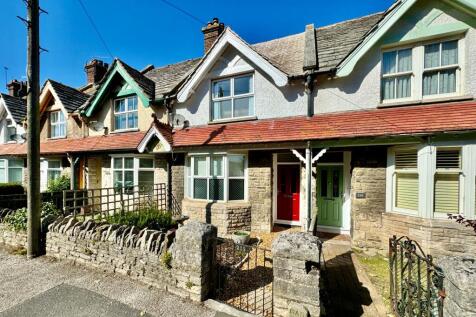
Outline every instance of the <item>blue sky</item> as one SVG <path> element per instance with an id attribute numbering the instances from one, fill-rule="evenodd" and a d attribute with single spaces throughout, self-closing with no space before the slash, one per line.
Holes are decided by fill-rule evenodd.
<path id="1" fill-rule="evenodd" d="M 199 56 L 203 50 L 203 39 L 200 30 L 202 24 L 158 0 L 82 0 L 103 36 L 112 54 L 134 67 L 140 69 L 149 64 L 160 66 Z M 191 13 L 202 21 L 208 21 L 215 16 L 232 28 L 250 44 L 304 31 L 305 24 L 313 23 L 318 27 L 384 10 L 389 7 L 394 0 L 318 0 L 310 1 L 268 0 L 262 1 L 252 0 L 230 1 L 202 0 L 168 0 L 179 7 Z M 40 5 L 50 14 L 41 16 L 41 46 L 50 51 L 41 54 L 41 82 L 49 78 L 77 87 L 85 84 L 85 74 L 83 68 L 86 61 L 96 57 L 110 63 L 111 58 L 99 39 L 77 0 L 40 0 Z M 4 66 L 8 67 L 8 79 L 25 79 L 26 59 L 26 27 L 16 16 L 26 16 L 26 9 L 22 0 L 3 1 L 0 13 L 0 91 L 5 91 L 5 81 Z"/>

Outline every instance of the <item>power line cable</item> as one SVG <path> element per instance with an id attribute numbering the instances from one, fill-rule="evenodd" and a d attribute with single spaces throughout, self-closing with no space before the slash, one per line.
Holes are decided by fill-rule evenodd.
<path id="1" fill-rule="evenodd" d="M 83 0 L 77 0 L 88 19 L 93 28 L 97 34 L 104 47 L 112 59 L 114 59 L 114 57 L 105 40 L 101 34 L 92 17 L 89 13 L 86 7 L 82 1 Z"/>
<path id="2" fill-rule="evenodd" d="M 204 25 L 207 23 L 205 22 L 199 18 L 185 10 L 172 3 L 167 0 L 159 0 L 162 2 L 167 5 L 184 14 L 202 25 Z"/>

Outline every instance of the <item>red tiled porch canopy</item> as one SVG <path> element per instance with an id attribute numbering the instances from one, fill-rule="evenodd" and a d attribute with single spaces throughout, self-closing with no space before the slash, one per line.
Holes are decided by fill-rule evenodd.
<path id="1" fill-rule="evenodd" d="M 224 145 L 299 141 L 372 137 L 397 136 L 415 134 L 429 134 L 445 132 L 462 132 L 476 130 L 476 101 L 425 105 L 355 111 L 315 115 L 309 118 L 303 116 L 213 125 L 195 127 L 175 131 L 173 135 L 173 147 L 188 147 L 210 145 Z"/>

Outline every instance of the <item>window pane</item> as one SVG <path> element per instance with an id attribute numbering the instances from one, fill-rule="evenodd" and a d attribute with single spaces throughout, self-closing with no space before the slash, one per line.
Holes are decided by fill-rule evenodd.
<path id="1" fill-rule="evenodd" d="M 127 117 L 128 125 L 127 123 L 127 128 L 131 129 L 133 128 L 137 128 L 138 126 L 138 112 L 136 111 L 133 112 L 128 114 Z"/>
<path id="2" fill-rule="evenodd" d="M 6 182 L 5 175 L 6 177 L 5 169 L 4 167 L 0 167 L 0 183 L 4 183 Z"/>
<path id="3" fill-rule="evenodd" d="M 449 70 L 443 71 L 440 72 L 440 88 L 439 90 L 440 94 L 452 93 L 456 92 L 456 71 L 454 68 L 453 70 Z"/>
<path id="4" fill-rule="evenodd" d="M 401 72 L 411 71 L 412 69 L 412 50 L 410 49 L 404 49 L 406 50 L 402 50 L 398 51 L 398 71 Z"/>
<path id="5" fill-rule="evenodd" d="M 229 169 L 229 176 L 232 177 L 243 177 L 244 175 L 244 170 L 245 160 L 244 156 L 240 155 L 231 155 L 228 157 Z"/>
<path id="6" fill-rule="evenodd" d="M 230 96 L 230 81 L 228 78 L 227 80 L 223 80 L 214 82 L 213 85 L 213 98 L 217 98 L 226 97 Z"/>
<path id="7" fill-rule="evenodd" d="M 4 168 L 5 166 L 5 160 L 0 160 L 0 168 Z"/>
<path id="8" fill-rule="evenodd" d="M 122 176 L 122 171 L 114 171 L 113 176 L 113 183 L 115 188 L 120 187 L 122 187 L 123 183 Z"/>
<path id="9" fill-rule="evenodd" d="M 395 201 L 396 207 L 414 211 L 418 210 L 418 174 L 396 174 L 396 197 Z"/>
<path id="10" fill-rule="evenodd" d="M 138 174 L 138 184 L 140 189 L 147 188 L 152 188 L 154 183 L 154 172 L 152 171 L 139 171 Z"/>
<path id="11" fill-rule="evenodd" d="M 252 92 L 252 76 L 246 76 L 244 77 L 239 77 L 234 79 L 234 95 L 244 94 Z"/>
<path id="12" fill-rule="evenodd" d="M 387 52 L 383 54 L 383 74 L 391 74 L 396 72 L 396 51 L 392 51 L 394 52 Z"/>
<path id="13" fill-rule="evenodd" d="M 206 157 L 202 156 L 192 158 L 194 159 L 194 175 L 197 176 L 206 176 L 207 171 L 206 164 Z"/>
<path id="14" fill-rule="evenodd" d="M 327 181 L 328 175 L 327 170 L 323 169 L 321 172 L 320 187 L 321 197 L 327 197 L 328 190 L 327 185 Z"/>
<path id="15" fill-rule="evenodd" d="M 115 110 L 116 114 L 118 112 L 124 112 L 125 110 L 125 100 L 123 99 L 119 100 L 116 100 L 115 103 Z"/>
<path id="16" fill-rule="evenodd" d="M 224 200 L 224 180 L 222 179 L 210 179 L 209 182 L 209 189 L 210 193 L 209 198 L 211 200 Z"/>
<path id="17" fill-rule="evenodd" d="M 332 188 L 333 193 L 333 197 L 340 197 L 340 171 L 338 170 L 333 170 L 332 180 L 332 184 L 333 190 Z"/>
<path id="18" fill-rule="evenodd" d="M 127 169 L 133 169 L 134 167 L 134 158 L 124 158 L 124 168 Z"/>
<path id="19" fill-rule="evenodd" d="M 124 174 L 124 187 L 132 187 L 134 184 L 134 172 L 132 171 L 125 171 Z"/>
<path id="20" fill-rule="evenodd" d="M 194 179 L 193 190 L 193 198 L 198 199 L 207 199 L 207 179 Z"/>
<path id="21" fill-rule="evenodd" d="M 54 123 L 58 122 L 58 116 L 59 112 L 51 112 L 50 115 L 50 122 L 54 124 Z"/>
<path id="22" fill-rule="evenodd" d="M 154 166 L 154 160 L 152 159 L 142 159 L 142 157 L 139 161 L 139 167 L 142 168 L 153 168 Z"/>
<path id="23" fill-rule="evenodd" d="M 458 64 L 458 41 L 451 41 L 449 42 L 442 43 L 442 49 L 441 62 L 442 66 Z"/>
<path id="24" fill-rule="evenodd" d="M 241 117 L 248 116 L 252 115 L 251 111 L 254 98 L 252 97 L 246 97 L 244 98 L 238 98 L 234 100 L 234 112 L 233 117 Z"/>
<path id="25" fill-rule="evenodd" d="M 137 110 L 137 97 L 135 96 L 131 97 L 129 97 L 128 100 L 127 107 L 128 111 L 135 110 Z"/>
<path id="26" fill-rule="evenodd" d="M 382 94 L 383 100 L 394 99 L 395 97 L 395 78 L 385 78 L 383 79 L 382 80 Z"/>
<path id="27" fill-rule="evenodd" d="M 224 100 L 222 101 L 217 101 L 213 102 L 213 120 L 223 119 L 232 117 L 231 107 L 232 101 L 230 100 Z"/>
<path id="28" fill-rule="evenodd" d="M 435 73 L 427 73 L 423 75 L 423 94 L 424 96 L 433 95 L 438 93 L 438 72 L 433 72 Z"/>
<path id="29" fill-rule="evenodd" d="M 459 194 L 460 190 L 459 185 L 459 174 L 435 174 L 435 197 L 434 201 L 435 207 L 435 212 L 442 213 L 459 213 Z"/>
<path id="30" fill-rule="evenodd" d="M 48 170 L 47 173 L 47 178 L 48 182 L 52 180 L 54 180 L 60 177 L 61 173 L 61 171 L 53 170 Z"/>
<path id="31" fill-rule="evenodd" d="M 53 161 L 48 161 L 48 168 L 61 168 L 61 162 L 58 160 L 51 160 Z"/>
<path id="32" fill-rule="evenodd" d="M 8 165 L 11 169 L 11 167 L 19 167 L 23 168 L 23 160 L 19 159 L 11 159 L 8 161 Z"/>
<path id="33" fill-rule="evenodd" d="M 440 44 L 438 43 L 436 44 L 426 45 L 425 48 L 424 67 L 427 68 L 437 67 L 440 66 Z"/>
<path id="34" fill-rule="evenodd" d="M 242 179 L 230 179 L 229 182 L 229 200 L 244 200 L 244 180 Z"/>
<path id="35" fill-rule="evenodd" d="M 396 79 L 397 81 L 397 92 L 396 97 L 399 98 L 406 98 L 411 97 L 411 76 L 401 76 Z"/>
<path id="36" fill-rule="evenodd" d="M 9 177 L 8 182 L 13 183 L 22 183 L 22 168 L 9 168 L 8 177 Z"/>
<path id="37" fill-rule="evenodd" d="M 210 160 L 210 170 L 211 176 L 220 177 L 224 176 L 223 175 L 223 157 L 221 156 L 212 156 Z"/>
<path id="38" fill-rule="evenodd" d="M 127 127 L 126 123 L 127 115 L 125 114 L 121 114 L 119 115 L 115 115 L 115 129 L 117 130 L 126 129 Z"/>
<path id="39" fill-rule="evenodd" d="M 114 158 L 113 161 L 113 165 L 114 169 L 122 169 L 123 165 L 123 158 Z"/>

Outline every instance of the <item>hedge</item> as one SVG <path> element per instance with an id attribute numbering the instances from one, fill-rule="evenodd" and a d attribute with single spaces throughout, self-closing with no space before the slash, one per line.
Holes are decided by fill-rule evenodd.
<path id="1" fill-rule="evenodd" d="M 0 183 L 0 195 L 11 195 L 24 194 L 25 192 L 24 187 L 21 185 L 14 183 Z"/>

